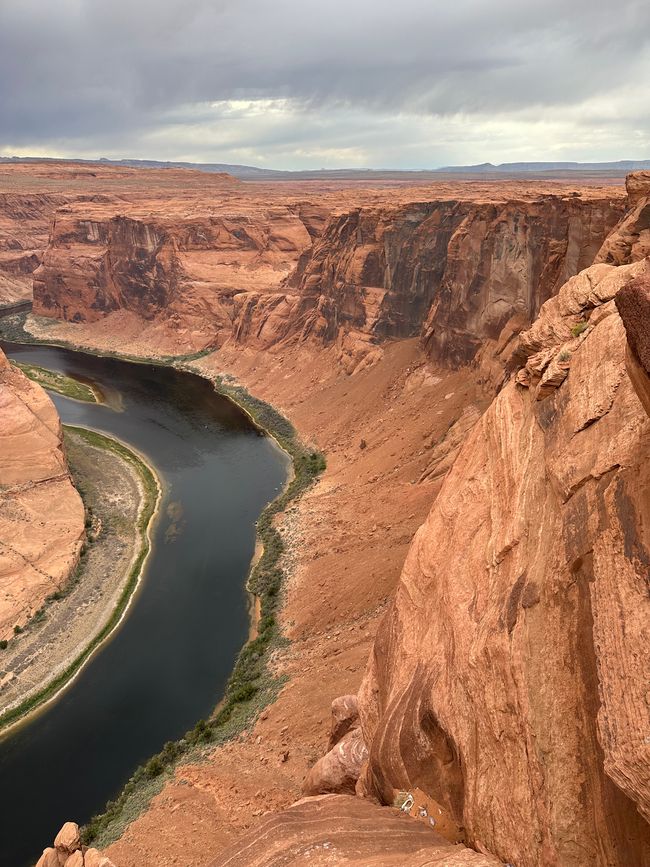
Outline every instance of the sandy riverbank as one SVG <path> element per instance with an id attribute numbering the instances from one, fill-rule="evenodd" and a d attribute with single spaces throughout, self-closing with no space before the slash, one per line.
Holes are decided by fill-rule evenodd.
<path id="1" fill-rule="evenodd" d="M 72 680 L 121 619 L 138 582 L 150 546 L 149 528 L 157 506 L 160 488 L 154 472 L 140 457 L 115 439 L 79 428 L 65 428 L 65 441 L 67 456 L 75 484 L 82 495 L 87 512 L 93 518 L 87 521 L 89 541 L 77 571 L 64 591 L 57 593 L 0 655 L 0 724 L 6 728 L 55 698 Z"/>

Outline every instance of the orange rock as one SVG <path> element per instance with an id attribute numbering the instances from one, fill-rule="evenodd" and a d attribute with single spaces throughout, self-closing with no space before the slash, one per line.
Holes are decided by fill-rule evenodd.
<path id="1" fill-rule="evenodd" d="M 93 848 L 88 848 L 84 854 L 84 867 L 115 867 L 112 861 L 108 858 L 104 856 L 97 850 Z"/>
<path id="2" fill-rule="evenodd" d="M 346 695 L 336 698 L 332 703 L 332 717 L 329 744 L 328 750 L 335 746 L 347 732 L 358 725 L 358 699 L 356 695 Z"/>
<path id="3" fill-rule="evenodd" d="M 299 867 L 306 864 L 322 867 L 326 865 L 348 865 L 358 867 L 449 867 L 496 867 L 500 862 L 490 856 L 483 855 L 461 846 L 455 846 L 423 824 L 394 809 L 380 807 L 350 796 L 328 795 L 302 800 L 281 813 L 268 815 L 241 839 L 229 847 L 212 863 L 211 867 Z"/>
<path id="4" fill-rule="evenodd" d="M 0 350 L 0 580 L 4 589 L 0 599 L 0 638 L 10 638 L 15 624 L 24 625 L 30 614 L 40 608 L 46 596 L 63 586 L 77 563 L 85 533 L 83 504 L 71 481 L 63 449 L 61 425 L 53 403 L 42 388 L 10 365 Z"/>
<path id="5" fill-rule="evenodd" d="M 521 336 L 522 352 L 530 357 L 525 376 L 507 383 L 467 438 L 409 552 L 392 607 L 380 629 L 360 697 L 360 717 L 370 756 L 359 785 L 362 791 L 388 803 L 395 789 L 421 788 L 465 827 L 469 842 L 521 867 L 650 864 L 650 743 L 650 709 L 646 694 L 650 657 L 650 602 L 646 591 L 650 556 L 650 498 L 649 423 L 624 368 L 627 339 L 613 300 L 620 289 L 645 271 L 644 261 L 618 266 L 597 264 L 568 281 L 542 308 L 534 325 Z M 561 379 L 548 374 L 545 395 L 520 386 L 534 386 L 569 351 L 568 370 Z M 571 330 L 582 320 L 588 325 L 577 334 Z"/>
<path id="6" fill-rule="evenodd" d="M 54 842 L 54 846 L 58 851 L 70 854 L 74 853 L 81 848 L 81 843 L 79 830 L 79 826 L 73 822 L 66 822 L 57 835 Z"/>
<path id="7" fill-rule="evenodd" d="M 362 767 L 368 756 L 361 729 L 357 727 L 347 732 L 335 746 L 312 767 L 301 789 L 304 795 L 315 795 L 331 793 L 354 794 L 357 781 Z"/>
<path id="8" fill-rule="evenodd" d="M 36 867 L 60 867 L 59 856 L 56 849 L 52 848 L 48 848 L 44 850 L 42 855 L 36 864 Z"/>

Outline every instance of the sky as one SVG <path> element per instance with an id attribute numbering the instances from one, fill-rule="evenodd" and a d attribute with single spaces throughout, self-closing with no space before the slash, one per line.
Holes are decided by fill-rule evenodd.
<path id="1" fill-rule="evenodd" d="M 650 0 L 375 0 L 17 0 L 0 0 L 0 155 L 131 158 L 236 163 L 283 169 L 362 167 L 415 169 L 486 162 L 557 160 L 593 161 L 650 158 Z"/>

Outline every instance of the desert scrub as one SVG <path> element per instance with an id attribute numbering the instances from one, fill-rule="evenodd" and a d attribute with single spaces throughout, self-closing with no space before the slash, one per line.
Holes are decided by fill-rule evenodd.
<path id="1" fill-rule="evenodd" d="M 44 388 L 76 400 L 88 402 L 98 402 L 94 391 L 90 386 L 64 374 L 46 369 L 36 365 L 16 361 L 12 361 L 13 366 L 17 367 L 30 379 L 36 382 Z"/>
<path id="2" fill-rule="evenodd" d="M 561 362 L 565 362 L 569 361 L 571 357 L 571 353 L 567 350 L 564 350 L 559 354 L 558 359 Z"/>
<path id="3" fill-rule="evenodd" d="M 121 618 L 137 585 L 142 568 L 150 547 L 148 528 L 157 506 L 160 490 L 157 479 L 147 464 L 136 454 L 116 439 L 82 427 L 64 425 L 64 432 L 71 431 L 92 446 L 112 451 L 135 468 L 141 484 L 142 496 L 137 525 L 140 541 L 140 547 L 132 563 L 125 583 L 116 605 L 105 625 L 66 669 L 39 691 L 0 716 L 0 729 L 17 721 L 54 696 L 79 670 L 92 654 L 113 630 Z M 85 549 L 81 548 L 80 563 L 65 588 L 55 591 L 47 598 L 46 603 L 34 616 L 31 621 L 37 622 L 44 617 L 47 605 L 53 601 L 62 599 L 79 579 L 81 565 L 85 556 Z"/>
<path id="4" fill-rule="evenodd" d="M 571 332 L 574 337 L 577 337 L 585 331 L 589 325 L 588 320 L 582 320 L 571 328 Z"/>
<path id="5" fill-rule="evenodd" d="M 286 679 L 272 676 L 269 665 L 271 653 L 287 641 L 282 637 L 277 618 L 285 575 L 281 560 L 284 547 L 282 538 L 275 526 L 275 519 L 314 482 L 326 467 L 325 458 L 320 452 L 301 443 L 291 423 L 273 407 L 253 396 L 245 389 L 216 378 L 213 382 L 217 391 L 241 407 L 261 433 L 270 434 L 292 459 L 293 477 L 280 495 L 265 508 L 257 522 L 258 537 L 263 546 L 263 553 L 249 574 L 247 587 L 260 601 L 260 615 L 257 636 L 245 644 L 239 654 L 226 687 L 224 698 L 210 718 L 199 722 L 178 741 L 167 743 L 162 750 L 137 769 L 116 799 L 108 803 L 104 813 L 93 817 L 82 830 L 84 842 L 104 848 L 120 836 L 128 824 L 145 810 L 152 797 L 161 790 L 179 762 L 199 761 L 211 750 L 250 727 L 264 708 L 276 698 Z"/>

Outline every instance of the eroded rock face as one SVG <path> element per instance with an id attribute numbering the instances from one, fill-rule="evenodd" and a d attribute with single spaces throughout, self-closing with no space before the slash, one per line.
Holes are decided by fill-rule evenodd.
<path id="1" fill-rule="evenodd" d="M 224 851 L 210 867 L 288 867 L 292 865 L 356 865 L 366 867 L 425 867 L 438 864 L 447 867 L 466 865 L 473 867 L 496 867 L 498 860 L 452 844 L 422 823 L 394 809 L 382 808 L 351 796 L 328 795 L 302 800 L 281 813 L 264 816 L 252 831 Z"/>
<path id="2" fill-rule="evenodd" d="M 616 265 L 640 260 L 650 255 L 650 172 L 642 171 L 627 175 L 626 184 L 631 211 L 624 216 L 617 228 L 605 241 L 595 261 Z"/>
<path id="3" fill-rule="evenodd" d="M 517 315 L 527 322 L 567 278 L 589 264 L 625 208 L 620 196 L 602 193 L 586 196 L 526 194 L 522 199 L 496 188 L 492 199 L 470 198 L 466 189 L 447 199 L 431 190 L 411 191 L 411 196 L 349 194 L 340 201 L 236 201 L 147 202 L 147 207 L 115 201 L 69 205 L 57 211 L 50 240 L 34 278 L 34 312 L 71 321 L 93 322 L 125 310 L 175 335 L 188 352 L 231 341 L 250 349 L 279 351 L 286 342 L 337 346 L 342 367 L 351 374 L 374 362 L 381 341 L 421 334 L 433 358 L 456 364 L 471 360 L 485 338 L 496 338 L 506 321 Z"/>
<path id="4" fill-rule="evenodd" d="M 0 350 L 0 639 L 11 638 L 15 626 L 22 626 L 41 606 L 46 596 L 63 586 L 77 563 L 85 534 L 83 504 L 70 478 L 63 449 L 61 425 L 54 406 L 44 390 L 11 365 Z"/>
<path id="5" fill-rule="evenodd" d="M 0 196 L 0 305 L 29 300 L 32 296 L 32 276 L 40 261 L 40 252 L 46 246 L 52 217 L 55 210 L 66 202 L 66 198 L 63 194 L 31 193 L 22 192 L 3 192 Z"/>
<path id="6" fill-rule="evenodd" d="M 380 629 L 360 696 L 361 726 L 371 754 L 361 782 L 364 792 L 389 804 L 396 789 L 422 789 L 442 804 L 465 829 L 468 841 L 516 865 L 628 865 L 650 861 L 650 709 L 646 695 L 650 640 L 650 498 L 650 422 L 625 371 L 626 333 L 613 298 L 622 287 L 645 272 L 645 261 L 619 267 L 599 263 L 573 278 L 543 306 L 533 328 L 522 334 L 520 351 L 528 361 L 518 377 L 505 386 L 468 437 L 408 555 L 392 608 Z"/>
<path id="7" fill-rule="evenodd" d="M 434 359 L 455 363 L 470 361 L 486 336 L 496 338 L 504 324 L 516 313 L 523 313 L 529 320 L 568 277 L 590 264 L 622 211 L 619 200 L 582 200 L 576 197 L 547 196 L 533 201 L 429 201 L 382 209 L 356 209 L 335 218 L 288 281 L 300 297 L 293 312 L 303 339 L 308 335 L 327 343 L 346 336 L 348 352 L 353 352 L 356 344 L 371 344 L 386 338 L 402 338 L 421 334 Z"/>
<path id="8" fill-rule="evenodd" d="M 57 212 L 50 241 L 34 279 L 34 311 L 38 314 L 82 322 L 93 322 L 119 309 L 131 312 L 148 321 L 157 320 L 182 329 L 188 351 L 221 344 L 231 333 L 234 319 L 243 302 L 242 298 L 259 286 L 268 291 L 292 268 L 302 251 L 312 243 L 309 230 L 316 231 L 319 215 L 306 210 L 301 220 L 300 209 L 268 208 L 256 213 L 211 213 L 207 207 L 198 213 L 160 203 L 157 218 L 132 208 L 121 214 L 113 203 L 104 206 L 67 208 Z"/>

